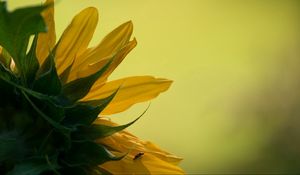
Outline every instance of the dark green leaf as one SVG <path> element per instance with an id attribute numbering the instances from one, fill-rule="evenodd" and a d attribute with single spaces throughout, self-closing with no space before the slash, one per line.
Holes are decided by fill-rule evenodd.
<path id="1" fill-rule="evenodd" d="M 47 7 L 45 6 L 38 6 L 22 8 L 16 10 L 12 12 L 7 11 L 7 6 L 6 2 L 0 2 L 0 43 L 9 53 L 13 58 L 15 62 L 18 69 L 22 68 L 24 66 L 20 66 L 23 64 L 22 59 L 25 59 L 29 38 L 31 35 L 36 34 L 42 32 L 46 32 L 46 25 L 40 13 Z M 19 70 L 22 74 L 23 70 Z"/>
<path id="2" fill-rule="evenodd" d="M 82 167 L 70 167 L 64 166 L 66 167 L 62 167 L 64 168 L 60 170 L 61 174 L 66 175 L 92 175 L 90 174 Z"/>
<path id="3" fill-rule="evenodd" d="M 37 113 L 43 118 L 47 121 L 55 128 L 59 131 L 63 133 L 67 136 L 70 134 L 70 129 L 64 126 L 57 122 L 52 118 L 47 115 L 38 108 L 32 101 L 27 94 L 23 91 L 22 92 L 22 93 L 28 102 Z"/>
<path id="4" fill-rule="evenodd" d="M 0 162 L 4 161 L 8 159 L 13 160 L 17 160 L 23 157 L 26 152 L 26 146 L 23 141 L 18 132 L 14 131 L 12 132 L 5 132 L 1 133 L 0 138 Z"/>
<path id="5" fill-rule="evenodd" d="M 4 80 L 5 81 L 12 81 L 10 80 L 16 81 L 14 74 L 7 68 L 1 63 L 0 64 L 0 79 Z"/>
<path id="6" fill-rule="evenodd" d="M 53 103 L 49 101 L 45 101 L 44 104 L 41 105 L 44 107 L 40 109 L 49 116 L 55 121 L 59 123 L 64 119 L 65 115 L 64 108 Z M 42 103 L 42 101 L 40 102 Z"/>
<path id="7" fill-rule="evenodd" d="M 123 158 L 123 156 L 119 157 L 114 156 L 114 155 L 103 146 L 97 144 L 93 142 L 88 141 L 86 142 L 73 142 L 72 145 L 71 149 L 67 152 L 64 158 L 64 162 L 68 164 L 67 165 L 71 166 L 90 165 L 99 165 L 104 163 L 108 161 L 119 160 Z"/>
<path id="8" fill-rule="evenodd" d="M 60 167 L 57 165 L 56 158 L 53 158 L 51 161 L 46 155 L 44 158 L 42 157 L 25 160 L 16 165 L 13 170 L 8 173 L 7 175 L 39 175 L 44 172 L 54 171 Z"/>
<path id="9" fill-rule="evenodd" d="M 0 93 L 1 97 L 0 104 L 8 104 L 9 101 L 13 100 L 12 98 L 15 94 L 15 88 L 12 84 L 8 83 L 12 80 L 14 80 L 16 81 L 14 76 L 1 62 L 0 65 Z"/>
<path id="10" fill-rule="evenodd" d="M 112 60 L 111 60 L 102 68 L 97 72 L 96 73 L 86 77 L 77 79 L 68 83 L 63 86 L 63 95 L 67 97 L 70 101 L 75 102 L 80 99 L 84 97 L 89 91 L 92 86 L 101 75 L 106 71 L 110 64 L 111 64 Z"/>

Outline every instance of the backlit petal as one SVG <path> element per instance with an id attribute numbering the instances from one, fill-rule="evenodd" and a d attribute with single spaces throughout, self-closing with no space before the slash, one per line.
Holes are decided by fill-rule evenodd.
<path id="1" fill-rule="evenodd" d="M 120 63 L 129 52 L 136 44 L 136 40 L 129 42 L 132 33 L 133 27 L 132 22 L 130 21 L 121 25 L 110 33 L 103 39 L 99 45 L 93 48 L 89 48 L 75 60 L 70 73 L 68 80 L 68 82 L 91 74 L 96 72 L 106 63 L 108 58 L 109 59 L 116 54 L 115 63 L 119 62 Z M 111 66 L 110 70 L 114 70 Z M 114 65 L 116 64 L 111 64 Z"/>
<path id="2" fill-rule="evenodd" d="M 48 55 L 50 50 L 54 47 L 56 40 L 55 28 L 54 13 L 54 4 L 53 6 L 54 0 L 48 0 L 44 3 L 47 4 L 53 4 L 44 11 L 43 10 L 42 15 L 46 23 L 48 31 L 45 33 L 40 33 L 38 36 L 37 46 L 36 53 L 38 60 L 41 66 L 45 60 Z"/>
<path id="3" fill-rule="evenodd" d="M 63 34 L 60 40 L 56 53 L 56 63 L 57 69 L 59 74 L 63 72 L 73 61 L 77 56 L 81 54 L 86 50 L 95 30 L 98 20 L 98 13 L 96 9 L 92 7 L 89 7 L 82 11 L 74 17 L 71 23 L 66 29 Z"/>
<path id="4" fill-rule="evenodd" d="M 99 84 L 99 88 L 96 86 L 91 89 L 87 96 L 82 99 L 82 101 L 92 100 L 95 99 L 100 99 L 109 96 L 119 88 L 120 89 L 115 97 L 109 105 L 105 109 L 101 114 L 106 115 L 112 114 L 124 111 L 134 104 L 137 103 L 146 101 L 156 97 L 162 92 L 166 91 L 171 85 L 172 81 L 165 79 L 160 78 L 156 78 L 149 76 L 136 76 L 134 77 L 130 77 L 117 80 L 108 82 L 103 85 Z"/>

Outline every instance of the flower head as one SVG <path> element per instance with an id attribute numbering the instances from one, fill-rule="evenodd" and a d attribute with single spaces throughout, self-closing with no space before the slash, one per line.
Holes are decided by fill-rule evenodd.
<path id="1" fill-rule="evenodd" d="M 138 173 L 165 174 L 183 174 L 182 170 L 176 166 L 181 159 L 162 150 L 152 143 L 143 141 L 123 130 L 136 121 L 119 126 L 110 121 L 103 119 L 100 115 L 108 115 L 124 111 L 134 104 L 152 99 L 168 89 L 172 81 L 165 79 L 148 76 L 135 76 L 112 81 L 108 81 L 109 76 L 125 57 L 136 45 L 136 39 L 131 39 L 133 27 L 132 22 L 127 22 L 119 26 L 105 37 L 97 46 L 90 48 L 88 46 L 98 22 L 98 11 L 92 7 L 86 8 L 76 15 L 57 43 L 55 31 L 53 0 L 46 0 L 46 5 L 19 9 L 13 12 L 7 12 L 5 2 L 0 2 L 0 25 L 4 26 L 0 33 L 0 95 L 4 98 L 0 102 L 0 148 L 4 148 L 0 153 L 0 172 L 15 174 L 27 171 L 31 174 L 40 174 L 52 172 L 59 174 L 97 174 L 105 172 L 116 174 L 124 173 L 134 174 Z M 34 34 L 34 38 L 29 51 L 27 52 L 29 38 Z M 10 118 L 5 117 L 6 113 Z"/>

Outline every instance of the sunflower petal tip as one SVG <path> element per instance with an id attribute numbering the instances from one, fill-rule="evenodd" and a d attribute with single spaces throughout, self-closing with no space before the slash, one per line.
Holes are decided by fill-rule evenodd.
<path id="1" fill-rule="evenodd" d="M 86 10 L 90 10 L 97 11 L 97 8 L 96 8 L 92 6 L 88 7 L 87 6 Z"/>
<path id="2" fill-rule="evenodd" d="M 130 41 L 133 43 L 133 47 L 136 47 L 137 43 L 138 43 L 136 38 L 135 37 Z"/>
<path id="3" fill-rule="evenodd" d="M 157 80 L 160 80 L 158 81 L 171 84 L 175 81 L 169 79 L 163 78 L 157 78 Z"/>
<path id="4" fill-rule="evenodd" d="M 84 11 L 92 15 L 95 15 L 98 19 L 98 9 L 94 7 L 88 7 L 83 10 Z"/>
<path id="5" fill-rule="evenodd" d="M 133 24 L 132 20 L 130 20 L 126 22 L 122 25 L 127 26 L 125 27 L 131 30 L 133 30 Z"/>

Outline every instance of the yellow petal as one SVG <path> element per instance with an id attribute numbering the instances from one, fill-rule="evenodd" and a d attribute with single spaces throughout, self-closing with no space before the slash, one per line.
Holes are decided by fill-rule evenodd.
<path id="1" fill-rule="evenodd" d="M 102 84 L 107 78 L 123 60 L 126 56 L 136 45 L 137 43 L 135 38 L 134 40 L 133 40 L 129 42 L 119 51 L 112 56 L 111 56 L 108 58 L 101 59 L 101 60 L 97 62 L 92 64 L 84 65 L 77 69 L 77 71 L 76 73 L 74 69 L 70 75 L 69 74 L 68 82 L 73 80 L 93 74 L 100 70 L 104 65 L 108 63 L 110 59 L 113 59 L 112 63 L 110 65 L 106 71 L 96 83 L 97 84 Z"/>
<path id="2" fill-rule="evenodd" d="M 63 72 L 73 61 L 77 56 L 81 54 L 86 50 L 95 30 L 98 20 L 98 13 L 96 9 L 92 7 L 89 7 L 82 11 L 74 17 L 71 23 L 66 29 L 63 34 L 60 40 L 56 53 L 56 66 L 59 74 Z"/>
<path id="3" fill-rule="evenodd" d="M 119 161 L 110 161 L 99 166 L 112 174 L 156 174 L 154 175 L 162 174 L 175 175 L 180 174 L 184 174 L 184 171 L 180 168 L 179 167 L 164 161 L 150 154 L 145 153 L 141 158 L 142 159 L 133 160 L 133 158 L 127 156 L 122 159 Z"/>
<path id="4" fill-rule="evenodd" d="M 127 109 L 134 104 L 137 103 L 146 101 L 156 97 L 162 92 L 166 91 L 171 85 L 172 81 L 165 79 L 160 78 L 156 78 L 149 76 L 137 76 L 133 77 L 129 77 L 105 83 L 104 85 L 98 84 L 91 89 L 87 96 L 80 101 L 85 101 L 104 98 L 110 95 L 114 92 L 119 88 L 120 88 L 117 94 L 110 104 L 102 111 L 101 115 L 107 115 L 116 113 L 121 112 Z"/>
<path id="5" fill-rule="evenodd" d="M 108 59 L 117 54 L 117 60 L 122 60 L 128 53 L 136 44 L 136 40 L 129 42 L 132 33 L 133 27 L 132 22 L 130 21 L 121 25 L 110 33 L 103 39 L 99 45 L 94 48 L 87 49 L 84 53 L 78 56 L 73 65 L 68 80 L 68 82 L 94 73 L 100 69 L 102 65 L 108 61 L 105 59 Z M 121 52 L 123 53 L 116 53 Z"/>
<path id="6" fill-rule="evenodd" d="M 110 65 L 108 69 L 98 81 L 97 79 L 97 83 L 105 82 L 110 74 L 115 70 L 118 65 L 122 62 L 127 55 L 137 44 L 137 42 L 135 38 L 130 42 L 129 42 L 125 47 L 120 50 L 113 59 L 113 61 Z"/>
<path id="7" fill-rule="evenodd" d="M 120 161 L 114 162 L 109 162 L 100 166 L 110 172 L 114 174 L 121 174 L 119 173 L 128 174 L 185 174 L 180 168 L 176 166 L 182 159 L 160 149 L 159 147 L 152 143 L 147 141 L 143 141 L 126 131 L 121 131 L 113 135 L 97 141 L 97 142 L 105 145 L 117 151 L 125 153 L 129 151 L 125 158 Z M 108 120 L 99 118 L 94 122 L 97 124 L 102 124 L 112 126 L 116 126 L 116 124 Z M 134 157 L 140 152 L 145 153 L 139 158 L 134 161 Z"/>
<path id="8" fill-rule="evenodd" d="M 48 0 L 44 3 L 47 4 L 53 4 L 41 13 L 46 23 L 48 30 L 46 33 L 40 33 L 38 36 L 37 46 L 36 53 L 40 65 L 42 65 L 48 55 L 50 50 L 54 47 L 56 40 L 55 28 L 54 15 L 54 4 L 53 6 L 54 0 Z"/>

